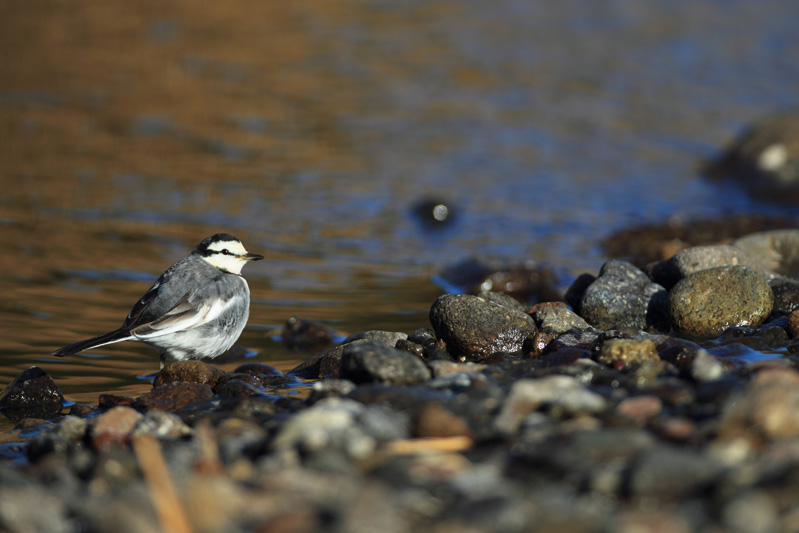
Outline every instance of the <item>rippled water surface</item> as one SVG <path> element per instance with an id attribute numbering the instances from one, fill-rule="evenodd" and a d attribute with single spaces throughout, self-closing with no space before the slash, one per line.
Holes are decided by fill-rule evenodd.
<path id="1" fill-rule="evenodd" d="M 94 402 L 102 391 L 138 396 L 151 386 L 144 377 L 158 370 L 157 356 L 145 346 L 126 342 L 62 360 L 46 355 L 59 346 L 118 327 L 129 308 L 159 274 L 203 238 L 218 231 L 231 232 L 268 259 L 245 268 L 253 296 L 250 324 L 240 342 L 259 360 L 287 369 L 304 355 L 286 351 L 271 335 L 292 314 L 322 320 L 344 333 L 379 328 L 408 331 L 427 325 L 428 307 L 442 290 L 431 279 L 443 267 L 473 255 L 544 261 L 571 275 L 598 268 L 604 260 L 596 242 L 616 229 L 643 222 L 747 212 L 781 214 L 790 209 L 752 201 L 742 191 L 698 178 L 697 165 L 754 118 L 796 105 L 799 92 L 799 4 L 794 1 L 569 1 L 561 2 L 477 1 L 205 2 L 201 3 L 91 2 L 14 2 L 3 7 L 0 85 L 0 237 L 3 274 L 0 278 L 0 387 L 32 363 L 47 370 L 70 400 Z M 412 206 L 429 196 L 446 199 L 458 215 L 451 225 L 433 231 L 412 215 Z"/>

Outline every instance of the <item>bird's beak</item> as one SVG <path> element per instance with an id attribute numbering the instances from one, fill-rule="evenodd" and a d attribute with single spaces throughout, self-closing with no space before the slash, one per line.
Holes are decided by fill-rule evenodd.
<path id="1" fill-rule="evenodd" d="M 258 254 L 248 253 L 246 255 L 242 256 L 242 258 L 248 261 L 255 261 L 264 259 L 264 256 Z"/>

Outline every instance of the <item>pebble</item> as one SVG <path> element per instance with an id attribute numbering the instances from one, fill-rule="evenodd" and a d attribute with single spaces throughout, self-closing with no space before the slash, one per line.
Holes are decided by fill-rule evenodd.
<path id="1" fill-rule="evenodd" d="M 796 277 L 799 270 L 799 229 L 780 229 L 751 234 L 736 239 L 732 244 L 746 251 L 753 257 L 757 258 L 762 268 L 784 276 Z"/>
<path id="2" fill-rule="evenodd" d="M 674 329 L 688 337 L 696 339 L 709 339 L 720 335 L 729 328 L 737 326 L 760 326 L 771 313 L 773 306 L 773 294 L 767 280 L 760 274 L 746 267 L 730 266 L 702 270 L 685 278 L 675 285 L 670 296 L 669 307 Z"/>

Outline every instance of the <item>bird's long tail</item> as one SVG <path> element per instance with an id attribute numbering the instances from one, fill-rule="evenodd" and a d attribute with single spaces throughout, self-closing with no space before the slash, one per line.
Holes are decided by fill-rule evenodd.
<path id="1" fill-rule="evenodd" d="M 52 355 L 62 357 L 75 354 L 86 350 L 109 344 L 133 339 L 133 337 L 127 329 L 120 329 L 99 336 L 84 340 L 78 342 L 59 349 L 53 352 Z"/>

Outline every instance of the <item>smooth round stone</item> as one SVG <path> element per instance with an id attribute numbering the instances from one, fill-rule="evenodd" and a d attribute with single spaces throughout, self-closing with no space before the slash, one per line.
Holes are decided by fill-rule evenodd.
<path id="1" fill-rule="evenodd" d="M 673 328 L 685 336 L 697 339 L 707 339 L 716 337 L 731 327 L 755 327 L 761 325 L 771 313 L 774 302 L 773 294 L 766 278 L 748 267 L 726 266 L 696 272 L 677 283 L 670 294 L 669 306 Z"/>

